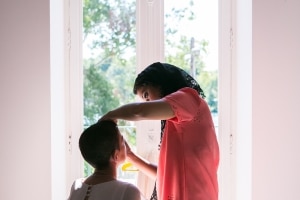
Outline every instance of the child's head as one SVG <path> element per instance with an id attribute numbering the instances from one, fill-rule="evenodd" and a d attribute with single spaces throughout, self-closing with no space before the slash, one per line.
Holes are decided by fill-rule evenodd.
<path id="1" fill-rule="evenodd" d="M 82 155 L 85 160 L 92 166 L 97 169 L 107 169 L 110 165 L 111 161 L 115 161 L 117 165 L 125 161 L 126 155 L 126 148 L 124 140 L 118 129 L 117 125 L 112 121 L 100 121 L 92 125 L 85 130 L 80 137 L 79 142 L 79 147 Z"/>

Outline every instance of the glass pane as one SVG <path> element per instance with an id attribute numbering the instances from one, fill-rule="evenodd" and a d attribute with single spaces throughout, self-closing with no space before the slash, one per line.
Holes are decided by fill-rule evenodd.
<path id="1" fill-rule="evenodd" d="M 188 72 L 198 81 L 205 93 L 207 101 L 211 110 L 216 127 L 218 127 L 218 47 L 218 0 L 192 0 L 188 1 L 176 0 L 165 0 L 164 6 L 165 12 L 165 61 L 182 68 Z"/>
<path id="2" fill-rule="evenodd" d="M 84 86 L 84 124 L 85 128 L 96 122 L 105 113 L 123 104 L 134 101 L 134 96 L 132 91 L 132 87 L 135 76 L 136 34 L 136 25 L 135 13 L 136 9 L 135 0 L 83 0 L 83 52 Z M 135 144 L 135 127 L 133 123 L 125 121 L 118 121 L 119 127 L 122 133 L 130 145 L 134 148 Z M 120 167 L 118 178 L 135 183 L 137 173 L 131 172 L 123 172 Z M 88 177 L 94 170 L 85 162 L 84 175 Z"/>

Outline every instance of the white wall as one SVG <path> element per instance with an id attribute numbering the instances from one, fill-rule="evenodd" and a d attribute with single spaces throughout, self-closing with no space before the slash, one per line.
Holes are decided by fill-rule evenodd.
<path id="1" fill-rule="evenodd" d="M 82 160 L 78 146 L 78 138 L 82 129 L 82 87 L 81 42 L 82 13 L 80 0 L 42 0 L 36 1 L 6 0 L 0 2 L 0 92 L 1 96 L 0 107 L 1 130 L 0 139 L 0 157 L 1 161 L 0 170 L 0 187 L 1 199 L 51 199 L 55 200 L 65 199 L 69 192 L 73 180 L 82 176 Z"/>
<path id="2" fill-rule="evenodd" d="M 253 113 L 252 118 L 253 140 L 252 149 L 253 147 L 253 184 L 253 200 L 276 200 L 289 199 L 293 200 L 300 199 L 299 181 L 300 179 L 300 131 L 299 127 L 300 123 L 300 80 L 299 76 L 300 72 L 300 0 L 253 0 L 253 9 L 252 13 L 253 17 L 253 41 L 252 45 L 253 49 L 252 88 L 252 99 Z"/>
<path id="3" fill-rule="evenodd" d="M 31 0 L 27 1 L 17 0 L 1 0 L 0 3 L 0 106 L 0 122 L 1 126 L 0 141 L 0 189 L 1 199 L 13 200 L 22 199 L 30 199 L 35 200 L 40 199 L 47 200 L 51 200 L 51 154 L 50 141 L 51 137 L 50 84 L 50 35 L 49 4 L 49 0 Z"/>

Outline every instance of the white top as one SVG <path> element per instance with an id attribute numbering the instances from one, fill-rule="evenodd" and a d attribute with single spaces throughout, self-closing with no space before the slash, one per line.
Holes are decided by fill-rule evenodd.
<path id="1" fill-rule="evenodd" d="M 141 196 L 140 192 L 137 187 L 130 183 L 125 182 L 117 180 L 110 181 L 94 185 L 90 185 L 83 183 L 85 179 L 78 179 L 73 182 L 73 183 L 70 194 L 68 200 L 83 200 L 88 196 L 89 196 L 88 200 L 141 200 Z"/>

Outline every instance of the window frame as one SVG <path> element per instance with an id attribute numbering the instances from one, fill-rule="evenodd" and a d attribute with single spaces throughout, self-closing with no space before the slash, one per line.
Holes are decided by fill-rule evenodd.
<path id="1" fill-rule="evenodd" d="M 66 178 L 67 188 L 70 188 L 71 184 L 75 179 L 83 176 L 83 161 L 77 146 L 79 136 L 82 131 L 82 124 L 83 104 L 80 99 L 83 99 L 82 88 L 82 58 L 81 43 L 82 39 L 81 35 L 82 29 L 82 0 L 71 1 L 67 0 L 64 4 L 64 12 L 65 60 L 65 83 L 66 101 L 68 106 L 66 108 L 66 155 Z M 232 105 L 233 81 L 232 83 L 233 51 L 232 40 L 233 30 L 232 26 L 234 18 L 232 8 L 232 0 L 224 0 L 219 2 L 219 86 L 219 140 L 221 156 L 219 171 L 219 200 L 230 200 L 234 199 L 234 190 L 235 186 L 234 181 L 235 152 L 234 143 L 235 138 L 233 133 L 234 121 L 232 113 L 234 108 Z M 154 61 L 163 61 L 164 58 L 163 1 L 137 1 L 137 73 L 143 69 L 138 66 L 145 66 Z M 156 122 L 150 122 L 137 124 L 137 132 L 141 125 L 149 127 L 146 131 L 148 135 L 160 128 Z M 157 21 L 163 22 L 160 25 Z M 156 124 L 153 127 L 152 123 Z"/>

